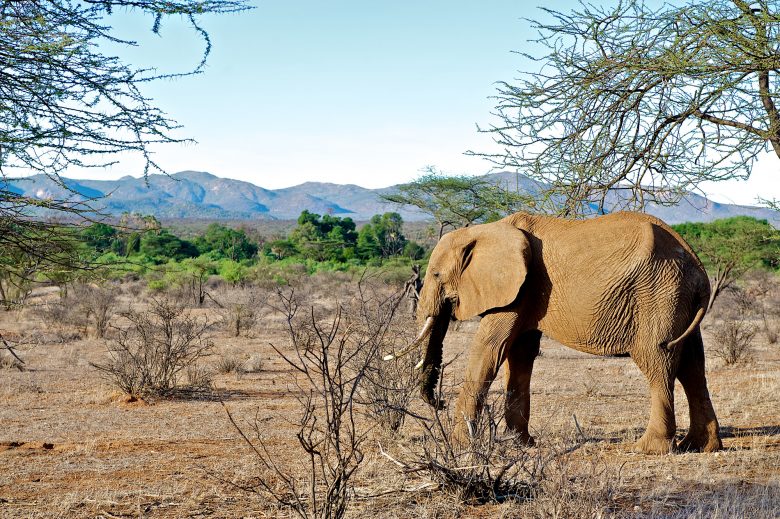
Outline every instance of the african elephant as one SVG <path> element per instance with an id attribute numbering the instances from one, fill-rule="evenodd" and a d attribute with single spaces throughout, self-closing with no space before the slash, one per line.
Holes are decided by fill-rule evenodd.
<path id="1" fill-rule="evenodd" d="M 417 344 L 423 344 L 424 356 L 420 363 L 422 398 L 437 406 L 434 392 L 441 368 L 443 342 L 451 316 L 462 321 L 481 314 L 455 411 L 458 421 L 453 435 L 462 441 L 468 437 L 470 422 L 478 416 L 489 387 L 503 362 L 507 363 L 505 386 L 507 393 L 505 415 L 508 428 L 530 445 L 534 442 L 528 431 L 531 373 L 542 333 L 571 348 L 596 355 L 630 355 L 649 382 L 651 401 L 649 424 L 635 448 L 646 453 L 667 453 L 675 449 L 713 451 L 722 448 L 717 420 L 706 385 L 704 352 L 700 327 L 710 293 L 708 278 L 697 256 L 678 234 L 657 218 L 637 213 L 621 212 L 586 220 L 572 220 L 518 213 L 496 222 L 456 230 L 444 236 L 432 252 L 420 298 L 417 315 L 422 328 Z M 675 446 L 674 378 L 681 382 L 690 406 L 690 429 L 679 445 Z"/>

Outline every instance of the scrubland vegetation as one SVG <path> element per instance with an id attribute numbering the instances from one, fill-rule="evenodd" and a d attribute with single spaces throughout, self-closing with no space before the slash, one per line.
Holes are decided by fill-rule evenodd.
<path id="1" fill-rule="evenodd" d="M 415 261 L 425 265 L 426 246 L 407 239 L 397 213 L 378 215 L 360 228 L 351 219 L 303 212 L 289 233 L 266 237 L 216 223 L 186 239 L 151 217 L 130 214 L 117 221 L 78 225 L 60 222 L 94 217 L 89 194 L 76 196 L 60 175 L 72 167 L 106 168 L 127 152 L 142 160 L 144 174 L 160 170 L 151 148 L 187 140 L 143 89 L 152 81 L 202 73 L 213 44 L 198 17 L 248 9 L 241 0 L 6 3 L 0 33 L 3 44 L 0 224 L 0 517 L 487 517 L 574 518 L 587 517 L 778 517 L 780 508 L 780 283 L 777 276 L 780 237 L 766 222 L 745 218 L 676 227 L 699 254 L 712 279 L 712 298 L 703 325 L 709 384 L 726 449 L 712 454 L 641 455 L 629 451 L 645 423 L 648 404 L 644 378 L 628 359 L 587 356 L 544 339 L 532 386 L 532 430 L 537 446 L 522 446 L 503 430 L 501 384 L 495 384 L 470 446 L 451 445 L 452 408 L 430 409 L 417 398 L 413 356 L 382 363 L 382 356 L 410 343 L 417 327 L 402 305 L 403 283 Z M 434 170 L 385 199 L 418 208 L 434 219 L 433 240 L 447 229 L 492 220 L 521 208 L 573 217 L 674 202 L 709 181 L 747 177 L 767 149 L 780 158 L 780 111 L 776 108 L 778 2 L 722 1 L 658 6 L 628 0 L 610 8 L 586 4 L 568 14 L 546 9 L 550 22 L 530 22 L 543 55 L 532 60 L 540 69 L 498 84 L 494 122 L 487 129 L 503 152 L 480 154 L 500 167 L 530 175 L 533 193 L 510 192 L 477 178 L 444 178 Z M 160 72 L 154 64 L 140 68 L 110 53 L 104 41 L 130 46 L 110 25 L 129 10 L 148 16 L 155 36 L 173 14 L 186 20 L 203 44 L 202 59 L 189 71 Z M 452 401 L 476 324 L 468 321 L 448 332 L 440 401 Z M 41 172 L 61 188 L 61 197 L 20 195 L 6 180 L 6 171 Z M 683 434 L 688 420 L 684 398 L 675 418 Z"/>
<path id="2" fill-rule="evenodd" d="M 464 448 L 448 441 L 454 418 L 449 407 L 436 411 L 419 400 L 414 354 L 386 363 L 381 357 L 410 343 L 417 327 L 404 302 L 403 286 L 412 258 L 397 259 L 408 246 L 402 236 L 365 254 L 370 240 L 342 220 L 303 213 L 294 231 L 284 238 L 255 242 L 246 232 L 214 224 L 188 242 L 155 227 L 135 238 L 108 226 L 91 226 L 82 231 L 89 267 L 62 278 L 34 277 L 25 298 L 0 313 L 0 396 L 0 460 L 0 516 L 11 517 L 248 517 L 356 517 L 369 513 L 389 517 L 775 517 L 780 499 L 780 374 L 780 279 L 777 275 L 777 233 L 760 221 L 745 219 L 677 227 L 696 247 L 711 246 L 701 256 L 715 279 L 722 258 L 715 243 L 754 225 L 758 240 L 744 245 L 730 271 L 739 273 L 722 290 L 703 324 L 712 397 L 721 422 L 725 450 L 715 454 L 639 455 L 630 450 L 645 423 L 648 404 L 644 379 L 629 359 L 586 356 L 544 338 L 532 385 L 532 431 L 538 442 L 536 447 L 523 446 L 504 430 L 502 384 L 496 383 L 472 444 Z M 441 400 L 452 402 L 477 322 L 465 322 L 447 335 Z M 353 253 L 335 247 L 338 258 L 324 258 L 336 235 L 355 245 Z M 688 423 L 685 401 L 680 395 L 676 412 L 682 436 Z M 390 217 L 378 217 L 367 226 L 376 238 Z M 332 226 L 320 244 L 312 236 L 323 222 Z M 275 250 L 281 240 L 292 254 L 281 258 Z M 93 268 L 121 256 L 118 268 Z M 223 266 L 235 264 L 242 268 L 237 279 Z M 138 242 L 137 251 L 128 253 L 128 243 Z"/>

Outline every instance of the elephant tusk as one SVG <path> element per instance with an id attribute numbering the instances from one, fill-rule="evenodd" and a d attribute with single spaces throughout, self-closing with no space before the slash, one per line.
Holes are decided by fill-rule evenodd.
<path id="1" fill-rule="evenodd" d="M 429 334 L 434 324 L 434 317 L 428 317 L 422 329 L 415 340 L 406 348 L 399 352 L 395 352 L 387 355 L 383 357 L 383 361 L 388 361 L 399 358 L 407 354 L 417 347 L 419 343 L 423 338 Z"/>
<path id="2" fill-rule="evenodd" d="M 415 370 L 421 370 L 424 365 L 425 358 L 423 356 L 420 360 L 414 367 Z"/>

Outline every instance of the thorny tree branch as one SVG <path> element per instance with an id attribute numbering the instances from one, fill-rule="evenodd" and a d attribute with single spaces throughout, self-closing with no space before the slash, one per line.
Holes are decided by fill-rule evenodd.
<path id="1" fill-rule="evenodd" d="M 648 203 L 673 204 L 702 182 L 748 177 L 758 156 L 771 148 L 780 160 L 780 113 L 777 108 L 780 65 L 780 2 L 772 0 L 756 3 L 733 0 L 691 3 L 677 8 L 666 4 L 655 10 L 640 0 L 624 0 L 612 9 L 588 4 L 568 14 L 543 8 L 551 22 L 531 21 L 547 54 L 540 58 L 525 56 L 541 65 L 537 73 L 525 73 L 515 83 L 501 82 L 495 112 L 499 122 L 486 129 L 504 149 L 497 154 L 481 154 L 501 168 L 513 168 L 549 186 L 545 193 L 559 202 L 557 212 L 572 215 L 596 213 L 619 208 L 644 209 Z"/>

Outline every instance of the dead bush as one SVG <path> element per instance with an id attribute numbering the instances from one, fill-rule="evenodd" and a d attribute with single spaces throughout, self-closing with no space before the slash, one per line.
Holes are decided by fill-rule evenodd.
<path id="1" fill-rule="evenodd" d="M 543 476 L 544 463 L 539 450 L 534 454 L 513 434 L 501 434 L 503 428 L 504 396 L 493 397 L 484 407 L 478 419 L 470 423 L 471 442 L 467 445 L 460 445 L 452 441 L 455 420 L 449 411 L 434 410 L 432 418 L 415 417 L 424 430 L 419 442 L 400 454 L 393 455 L 383 450 L 382 454 L 407 474 L 424 474 L 438 485 L 439 489 L 453 495 L 461 502 L 472 504 L 481 504 L 491 502 L 520 501 L 528 500 L 534 495 Z"/>
<path id="2" fill-rule="evenodd" d="M 355 358 L 364 372 L 364 378 L 358 389 L 358 400 L 363 405 L 369 419 L 388 432 L 395 432 L 401 427 L 407 415 L 410 403 L 418 388 L 419 376 L 414 367 L 417 359 L 415 355 L 408 355 L 388 361 L 382 359 L 383 354 L 395 350 L 400 347 L 404 348 L 415 338 L 416 324 L 401 308 L 404 294 L 396 288 L 375 279 L 362 278 L 358 283 L 356 293 L 349 302 L 348 318 L 350 326 L 362 335 L 364 343 Z"/>
<path id="3" fill-rule="evenodd" d="M 743 318 L 739 318 L 732 319 L 727 319 L 712 328 L 712 333 L 716 344 L 711 348 L 712 354 L 723 360 L 727 366 L 750 360 L 751 356 L 751 349 L 752 341 L 757 331 L 755 326 L 749 323 Z"/>
<path id="4" fill-rule="evenodd" d="M 95 337 L 100 338 L 104 337 L 117 306 L 117 291 L 111 287 L 104 287 L 87 284 L 75 284 L 68 292 L 65 304 L 73 307 L 77 312 L 81 314 L 82 322 L 91 324 L 93 328 Z"/>
<path id="5" fill-rule="evenodd" d="M 250 355 L 249 359 L 244 362 L 243 369 L 244 373 L 260 373 L 263 369 L 263 365 L 264 365 L 262 357 L 258 354 L 255 353 Z"/>
<path id="6" fill-rule="evenodd" d="M 268 297 L 268 293 L 256 287 L 246 287 L 242 288 L 223 288 L 213 300 L 217 303 L 222 325 L 232 336 L 237 337 L 247 333 L 256 323 L 259 316 L 259 310 L 265 303 Z"/>
<path id="7" fill-rule="evenodd" d="M 146 287 L 145 283 L 142 281 L 133 279 L 129 279 L 122 283 L 121 287 L 123 292 L 128 295 L 134 298 L 140 298 L 144 292 Z"/>
<path id="8" fill-rule="evenodd" d="M 197 384 L 192 384 L 194 373 L 188 375 L 189 385 L 182 385 L 182 373 L 196 365 L 199 360 L 211 353 L 212 343 L 206 335 L 212 325 L 196 318 L 178 304 L 164 299 L 152 299 L 149 309 L 144 312 L 128 311 L 120 314 L 129 322 L 129 326 L 117 330 L 117 337 L 108 343 L 109 360 L 103 364 L 93 364 L 110 382 L 130 396 L 163 396 L 170 395 L 181 389 L 203 389 L 203 377 L 199 375 Z"/>
<path id="9" fill-rule="evenodd" d="M 46 329 L 53 336 L 51 342 L 56 342 L 62 344 L 82 339 L 86 334 L 86 324 L 78 307 L 65 297 L 55 301 L 48 301 L 41 305 L 36 307 L 34 311 L 36 317 L 46 324 Z"/>
<path id="10" fill-rule="evenodd" d="M 201 394 L 210 392 L 214 389 L 212 373 L 209 369 L 196 363 L 187 366 L 186 373 L 186 386 L 183 388 L 188 391 L 197 394 Z"/>
<path id="11" fill-rule="evenodd" d="M 239 375 L 243 373 L 244 369 L 244 363 L 241 359 L 234 355 L 223 355 L 218 358 L 215 367 L 217 373 L 225 375 L 228 374 L 235 374 Z"/>
<path id="12" fill-rule="evenodd" d="M 0 334 L 0 369 L 16 369 L 19 371 L 25 371 L 25 363 L 15 350 L 15 348 Z"/>
<path id="13" fill-rule="evenodd" d="M 516 505 L 515 509 L 510 511 L 509 516 L 533 519 L 617 517 L 619 506 L 615 500 L 619 492 L 621 478 L 620 471 L 612 468 L 603 456 L 595 453 L 584 458 L 573 459 L 571 455 L 577 447 L 564 441 L 558 441 L 548 447 L 542 456 L 543 474 L 533 491 L 531 499 Z"/>
<path id="14" fill-rule="evenodd" d="M 775 274 L 763 270 L 753 273 L 750 279 L 751 283 L 750 291 L 755 294 L 757 301 L 757 309 L 760 319 L 762 331 L 769 344 L 776 344 L 780 338 L 780 278 Z"/>
<path id="15" fill-rule="evenodd" d="M 351 480 L 364 458 L 363 449 L 370 428 L 362 426 L 357 419 L 356 396 L 365 371 L 357 361 L 359 349 L 368 342 L 363 335 L 348 325 L 340 307 L 329 320 L 318 317 L 314 308 L 302 308 L 295 296 L 295 289 L 279 289 L 278 300 L 273 302 L 274 307 L 283 313 L 292 350 L 289 354 L 274 346 L 276 351 L 298 376 L 294 383 L 301 414 L 297 424 L 297 445 L 309 469 L 305 475 L 296 475 L 291 468 L 280 465 L 277 457 L 267 446 L 266 428 L 255 418 L 253 426 L 245 430 L 228 414 L 230 421 L 253 452 L 260 472 L 255 484 L 241 488 L 273 501 L 298 517 L 340 518 L 344 516 L 353 492 Z"/>
<path id="16" fill-rule="evenodd" d="M 59 301 L 49 301 L 37 309 L 36 313 L 48 324 L 57 324 L 57 331 L 63 338 L 58 342 L 66 342 L 86 335 L 91 325 L 95 337 L 102 338 L 108 329 L 110 321 L 116 312 L 118 288 L 112 287 L 104 287 L 83 283 L 78 283 L 63 291 Z M 74 334 L 74 328 L 79 330 L 79 334 Z"/>

